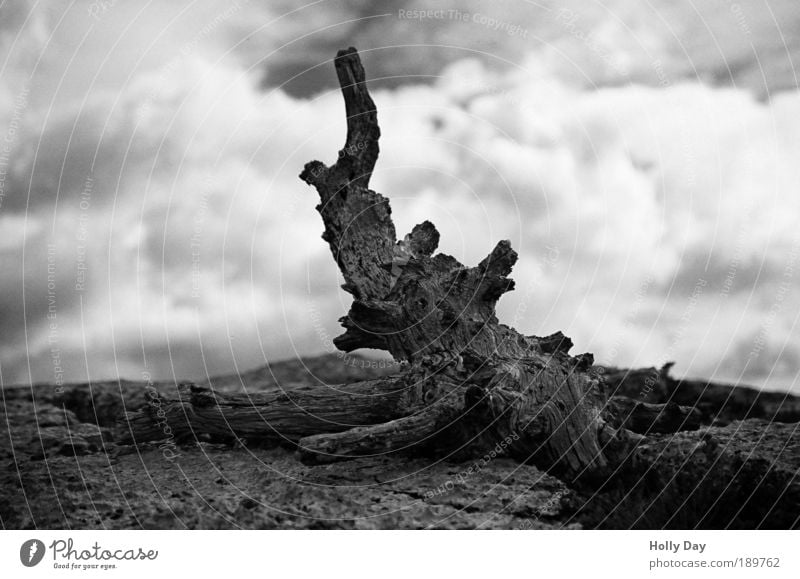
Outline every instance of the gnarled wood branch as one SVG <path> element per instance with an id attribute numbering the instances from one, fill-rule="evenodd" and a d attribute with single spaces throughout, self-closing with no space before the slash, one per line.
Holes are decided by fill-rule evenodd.
<path id="1" fill-rule="evenodd" d="M 423 221 L 398 243 L 388 200 L 367 187 L 378 156 L 379 129 L 375 104 L 369 94 L 358 53 L 352 48 L 339 52 L 335 64 L 347 113 L 347 140 L 332 167 L 315 160 L 306 165 L 300 177 L 318 191 L 325 239 L 346 281 L 343 288 L 354 297 L 349 314 L 340 320 L 346 331 L 334 341 L 339 349 L 378 348 L 407 363 L 402 374 L 383 380 L 262 395 L 224 395 L 202 388 L 187 386 L 178 400 L 130 414 L 123 425 L 123 436 L 130 441 L 155 440 L 164 436 L 164 424 L 180 435 L 214 434 L 283 439 L 297 445 L 303 459 L 326 461 L 396 451 L 462 456 L 482 453 L 506 440 L 505 451 L 519 459 L 575 476 L 604 473 L 625 456 L 630 441 L 622 421 L 609 419 L 619 405 L 608 405 L 601 378 L 592 368 L 592 355 L 569 356 L 571 341 L 560 333 L 543 338 L 525 336 L 499 322 L 494 311 L 498 299 L 515 286 L 509 276 L 518 256 L 508 241 L 500 241 L 484 260 L 470 268 L 451 256 L 435 252 L 440 236 L 433 223 Z M 664 424 L 655 413 L 654 424 Z"/>

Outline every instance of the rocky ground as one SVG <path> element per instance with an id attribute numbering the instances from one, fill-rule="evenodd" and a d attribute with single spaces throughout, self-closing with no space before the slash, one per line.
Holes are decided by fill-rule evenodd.
<path id="1" fill-rule="evenodd" d="M 450 528 L 521 529 L 558 528 L 800 528 L 800 399 L 781 393 L 761 393 L 753 389 L 670 379 L 668 368 L 630 371 L 609 368 L 604 371 L 611 390 L 648 402 L 676 402 L 698 408 L 700 427 L 674 434 L 651 435 L 640 449 L 641 459 L 627 471 L 591 486 L 574 484 L 505 458 L 461 463 L 398 456 L 363 459 L 325 465 L 304 465 L 290 448 L 258 446 L 242 440 L 233 445 L 199 440 L 166 447 L 155 444 L 137 447 L 114 444 L 114 423 L 123 410 L 142 405 L 148 384 L 124 381 L 65 386 L 59 393 L 53 385 L 2 389 L 0 454 L 0 525 L 4 528 Z M 392 373 L 397 367 L 360 358 L 333 355 L 276 364 L 241 375 L 211 379 L 216 389 L 257 391 L 306 385 L 314 381 L 340 383 Z M 150 385 L 166 396 L 175 392 L 175 384 L 157 383 Z"/>

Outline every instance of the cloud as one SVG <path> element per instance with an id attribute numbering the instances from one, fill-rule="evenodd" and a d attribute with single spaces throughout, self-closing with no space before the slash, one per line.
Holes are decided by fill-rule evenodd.
<path id="1" fill-rule="evenodd" d="M 637 83 L 659 86 L 688 78 L 715 85 L 743 87 L 762 97 L 779 90 L 796 88 L 798 84 L 793 62 L 800 56 L 800 43 L 794 31 L 800 24 L 800 13 L 792 0 L 757 0 L 746 4 L 723 0 L 705 3 L 665 0 L 640 3 L 616 0 L 589 3 L 579 0 L 504 1 L 466 0 L 455 6 L 440 6 L 419 0 L 368 3 L 359 1 L 333 0 L 300 6 L 290 2 L 273 2 L 259 7 L 249 3 L 230 18 L 228 44 L 247 65 L 263 65 L 266 70 L 265 81 L 270 86 L 284 85 L 291 94 L 304 94 L 321 84 L 330 88 L 336 81 L 326 64 L 338 48 L 356 43 L 378 85 L 393 86 L 409 82 L 431 82 L 450 63 L 465 58 L 477 58 L 496 70 L 518 70 L 529 54 L 535 55 L 539 67 L 576 86 L 590 87 Z"/>
<path id="2" fill-rule="evenodd" d="M 465 2 L 461 16 L 420 20 L 400 17 L 399 10 L 425 10 L 423 3 L 381 5 L 329 1 L 302 7 L 241 1 L 223 9 L 207 1 L 146 8 L 116 2 L 93 14 L 91 4 L 52 3 L 45 9 L 4 8 L 0 40 L 9 57 L 0 82 L 0 140 L 12 133 L 2 164 L 0 317 L 5 332 L 0 348 L 3 382 L 93 378 L 154 376 L 184 378 L 247 369 L 270 360 L 327 351 L 350 301 L 323 241 L 314 192 L 296 178 L 304 163 L 315 158 L 331 163 L 345 136 L 343 109 L 329 61 L 339 46 L 358 44 L 371 77 L 395 77 L 373 85 L 384 137 L 372 186 L 391 197 L 399 233 L 428 218 L 442 231 L 441 250 L 471 265 L 483 258 L 499 239 L 508 238 L 522 255 L 514 273 L 518 289 L 501 300 L 500 317 L 528 334 L 562 330 L 604 364 L 649 365 L 677 359 L 677 372 L 788 388 L 796 372 L 794 321 L 798 314 L 795 218 L 797 211 L 800 96 L 778 91 L 763 101 L 766 89 L 791 87 L 791 71 L 777 52 L 770 19 L 743 7 L 743 21 L 730 5 L 697 16 L 691 3 L 654 3 L 652 8 L 612 1 L 586 8 L 581 3 Z M 740 46 L 743 35 L 753 40 L 754 54 L 767 56 L 764 78 L 753 74 L 754 56 Z M 776 13 L 792 19 L 794 13 L 776 2 Z"/>

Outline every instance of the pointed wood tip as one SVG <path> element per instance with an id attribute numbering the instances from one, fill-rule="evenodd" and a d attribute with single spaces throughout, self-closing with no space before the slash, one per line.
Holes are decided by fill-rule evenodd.
<path id="1" fill-rule="evenodd" d="M 398 243 L 397 250 L 402 254 L 417 258 L 422 257 L 430 257 L 439 245 L 440 235 L 436 228 L 431 222 L 426 220 L 422 223 L 415 226 L 411 233 L 407 234 L 403 240 Z"/>
<path id="2" fill-rule="evenodd" d="M 335 68 L 339 76 L 340 84 L 343 87 L 353 84 L 359 84 L 365 82 L 365 71 L 361 62 L 360 56 L 356 48 L 348 47 L 350 48 L 338 50 L 334 63 Z"/>
<path id="3" fill-rule="evenodd" d="M 479 265 L 487 274 L 504 276 L 509 274 L 517 260 L 518 255 L 511 246 L 510 240 L 501 240 L 492 251 Z"/>
<path id="4" fill-rule="evenodd" d="M 337 59 L 345 57 L 351 54 L 355 54 L 357 57 L 358 53 L 358 52 L 356 48 L 351 46 L 347 48 L 338 50 L 336 58 L 338 58 Z"/>

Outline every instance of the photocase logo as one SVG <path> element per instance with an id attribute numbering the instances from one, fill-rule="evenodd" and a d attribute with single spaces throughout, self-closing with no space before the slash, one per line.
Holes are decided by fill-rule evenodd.
<path id="1" fill-rule="evenodd" d="M 23 543 L 20 549 L 20 559 L 23 565 L 27 567 L 32 567 L 40 563 L 44 556 L 45 552 L 45 546 L 43 542 L 37 539 L 30 539 Z"/>

